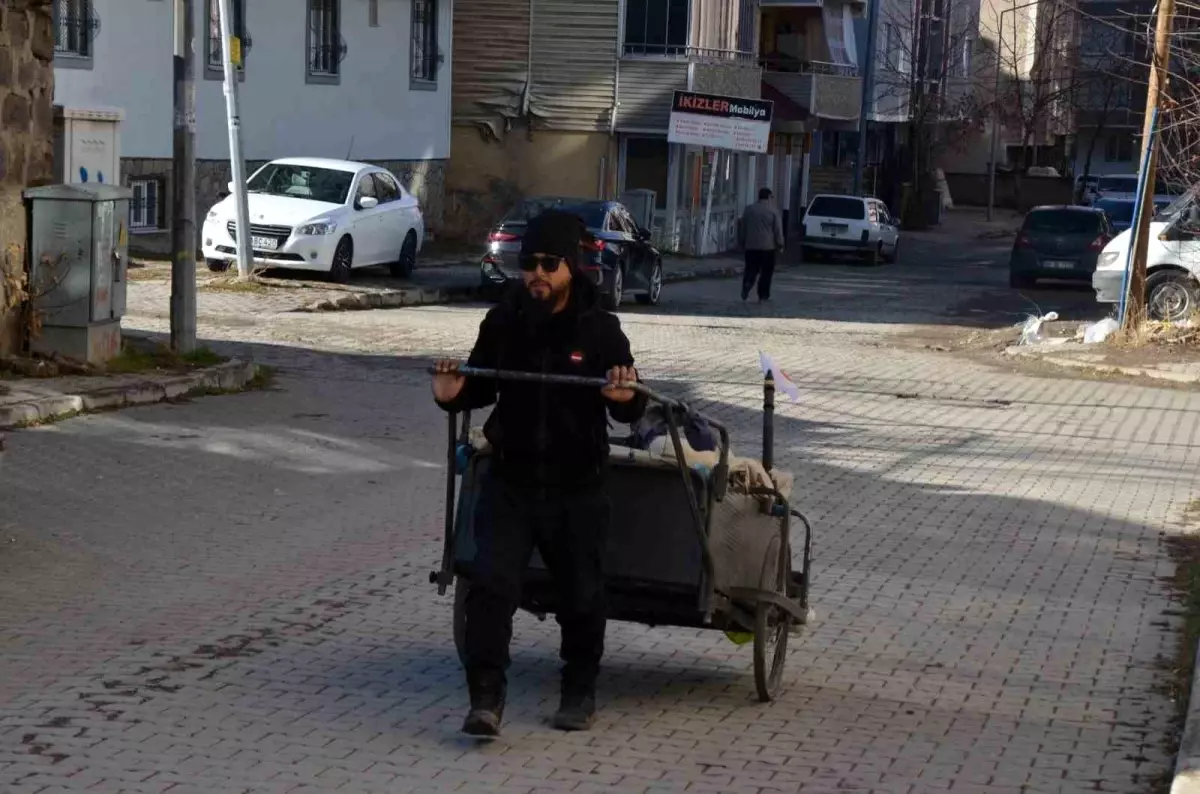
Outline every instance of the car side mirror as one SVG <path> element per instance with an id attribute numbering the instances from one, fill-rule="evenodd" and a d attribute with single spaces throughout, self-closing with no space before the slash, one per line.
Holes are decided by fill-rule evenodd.
<path id="1" fill-rule="evenodd" d="M 372 209 L 378 206 L 378 199 L 375 197 L 367 196 L 359 199 L 357 203 L 357 207 L 362 210 Z"/>
<path id="2" fill-rule="evenodd" d="M 235 184 L 232 180 L 227 183 L 227 188 L 229 193 L 233 193 L 235 190 Z"/>
<path id="3" fill-rule="evenodd" d="M 637 229 L 637 233 L 636 235 L 639 240 L 645 241 L 650 240 L 652 236 L 651 232 L 647 229 L 639 226 Z"/>

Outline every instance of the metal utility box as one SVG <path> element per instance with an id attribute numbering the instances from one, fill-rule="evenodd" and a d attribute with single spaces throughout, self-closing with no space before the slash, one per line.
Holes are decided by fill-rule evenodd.
<path id="1" fill-rule="evenodd" d="M 627 208 L 637 224 L 641 227 L 650 230 L 654 228 L 654 215 L 657 197 L 656 191 L 648 189 L 633 189 L 627 191 L 620 196 L 620 202 Z"/>
<path id="2" fill-rule="evenodd" d="M 80 108 L 55 106 L 54 150 L 55 178 L 58 182 L 121 185 L 120 127 L 123 119 L 122 110 L 107 108 Z"/>
<path id="3" fill-rule="evenodd" d="M 128 188 L 98 184 L 74 184 L 31 188 L 24 193 L 27 216 L 29 282 L 34 311 L 40 315 L 41 330 L 32 343 L 33 352 L 55 353 L 96 364 L 106 362 L 120 351 L 120 319 L 126 311 L 127 225 L 131 192 Z"/>

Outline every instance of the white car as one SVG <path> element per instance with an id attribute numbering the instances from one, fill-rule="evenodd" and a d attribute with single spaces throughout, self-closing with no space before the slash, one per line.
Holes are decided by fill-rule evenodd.
<path id="1" fill-rule="evenodd" d="M 302 270 L 328 271 L 336 282 L 348 281 L 352 268 L 386 264 L 395 277 L 411 275 L 426 232 L 419 203 L 388 170 L 364 163 L 316 158 L 292 158 L 272 161 L 255 172 L 247 182 L 251 245 L 254 264 Z M 237 260 L 236 239 L 237 228 L 234 196 L 228 195 L 210 210 L 203 225 L 202 248 L 209 269 L 220 272 Z"/>
<path id="2" fill-rule="evenodd" d="M 1149 226 L 1147 253 L 1146 306 L 1151 319 L 1173 321 L 1190 319 L 1200 308 L 1200 208 L 1194 194 L 1188 193 L 1180 197 L 1154 216 Z M 1131 230 L 1125 230 L 1112 239 L 1101 251 L 1092 280 L 1097 302 L 1111 304 L 1120 303 L 1132 237 Z"/>
<path id="3" fill-rule="evenodd" d="M 898 221 L 892 218 L 885 204 L 876 198 L 821 194 L 814 197 L 810 203 L 803 220 L 801 246 L 802 258 L 812 260 L 823 253 L 842 252 L 856 253 L 865 256 L 873 265 L 881 261 L 895 262 L 898 254 L 899 236 Z"/>

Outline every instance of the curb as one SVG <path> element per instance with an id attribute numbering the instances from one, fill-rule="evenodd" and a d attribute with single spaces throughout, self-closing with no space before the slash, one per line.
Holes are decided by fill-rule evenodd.
<path id="1" fill-rule="evenodd" d="M 399 308 L 426 305 L 442 305 L 478 301 L 487 297 L 488 289 L 478 285 L 430 289 L 408 289 L 379 292 L 356 292 L 338 298 L 315 301 L 292 310 L 304 313 Z M 695 280 L 725 278 L 742 274 L 740 267 L 730 266 L 718 269 L 678 271 L 664 274 L 663 284 Z"/>
<path id="2" fill-rule="evenodd" d="M 1044 356 L 1014 347 L 1005 348 L 1004 354 L 1010 357 L 1029 359 L 1068 369 L 1084 370 L 1100 374 L 1111 374 L 1146 378 L 1182 384 L 1200 384 L 1200 373 L 1192 374 L 1166 371 L 1150 368 L 1123 366 L 1099 363 L 1064 357 Z"/>
<path id="3" fill-rule="evenodd" d="M 50 422 L 81 414 L 156 403 L 208 392 L 228 392 L 242 389 L 258 375 L 258 367 L 254 363 L 234 360 L 190 373 L 170 376 L 157 380 L 146 380 L 118 386 L 104 386 L 72 394 L 49 394 L 18 403 L 0 406 L 0 429 L 11 429 Z"/>
<path id="4" fill-rule="evenodd" d="M 1200 794 L 1200 703 L 1197 696 L 1200 691 L 1200 663 L 1194 667 L 1184 727 L 1177 753 L 1174 773 L 1169 794 Z M 1200 654 L 1200 642 L 1196 651 Z"/>

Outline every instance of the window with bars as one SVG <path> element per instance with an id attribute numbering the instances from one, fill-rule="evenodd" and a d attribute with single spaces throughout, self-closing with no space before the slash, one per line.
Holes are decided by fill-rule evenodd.
<path id="1" fill-rule="evenodd" d="M 134 231 L 155 231 L 163 228 L 162 201 L 163 181 L 157 178 L 140 178 L 131 180 L 129 184 L 132 194 L 129 206 L 129 230 Z"/>
<path id="2" fill-rule="evenodd" d="M 223 79 L 223 61 L 224 55 L 222 41 L 219 4 L 218 0 L 207 0 L 207 28 L 205 74 L 209 79 Z M 232 25 L 233 35 L 241 40 L 241 49 L 242 61 L 237 67 L 239 73 L 244 73 L 246 52 L 249 48 L 249 41 L 245 31 L 245 0 L 229 0 L 233 16 Z"/>
<path id="3" fill-rule="evenodd" d="M 414 84 L 428 86 L 436 83 L 439 61 L 437 27 L 437 0 L 412 0 L 412 59 L 411 76 Z"/>
<path id="4" fill-rule="evenodd" d="M 67 59 L 90 59 L 92 55 L 92 36 L 95 26 L 92 13 L 91 0 L 55 0 L 53 7 L 54 45 L 56 56 L 63 56 Z"/>
<path id="5" fill-rule="evenodd" d="M 336 83 L 340 75 L 340 64 L 343 52 L 340 30 L 340 0 L 308 0 L 308 9 L 307 76 L 309 82 Z"/>

